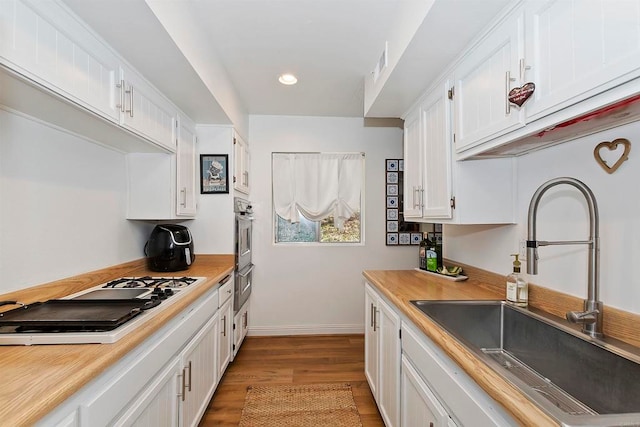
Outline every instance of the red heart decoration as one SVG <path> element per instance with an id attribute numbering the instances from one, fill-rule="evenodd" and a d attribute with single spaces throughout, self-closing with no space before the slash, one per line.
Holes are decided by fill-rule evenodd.
<path id="1" fill-rule="evenodd" d="M 511 89 L 508 94 L 508 98 L 509 102 L 521 107 L 530 96 L 534 93 L 535 89 L 535 85 L 532 81 L 523 85 L 523 86 Z"/>

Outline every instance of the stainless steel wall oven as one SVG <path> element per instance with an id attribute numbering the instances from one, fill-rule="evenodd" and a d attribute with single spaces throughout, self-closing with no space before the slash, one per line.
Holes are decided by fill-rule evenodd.
<path id="1" fill-rule="evenodd" d="M 238 312 L 248 299 L 251 292 L 253 264 L 252 261 L 252 230 L 253 214 L 252 207 L 249 201 L 236 197 L 234 200 L 235 222 L 235 283 L 234 306 L 234 312 Z"/>

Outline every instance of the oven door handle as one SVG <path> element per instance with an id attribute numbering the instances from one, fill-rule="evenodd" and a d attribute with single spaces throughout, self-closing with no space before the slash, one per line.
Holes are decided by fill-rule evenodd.
<path id="1" fill-rule="evenodd" d="M 247 268 L 245 272 L 241 273 L 242 272 L 238 272 L 238 276 L 244 278 L 253 270 L 254 266 L 253 263 L 251 266 Z"/>

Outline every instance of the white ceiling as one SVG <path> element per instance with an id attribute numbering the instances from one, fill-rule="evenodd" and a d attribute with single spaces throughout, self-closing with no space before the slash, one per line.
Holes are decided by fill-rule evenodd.
<path id="1" fill-rule="evenodd" d="M 66 4 L 198 123 L 230 122 L 227 94 L 234 93 L 240 109 L 250 114 L 364 117 L 364 79 L 373 69 L 384 48 L 385 41 L 392 39 L 407 23 L 407 16 L 432 8 L 420 27 L 415 29 L 416 36 L 405 48 L 383 89 L 377 97 L 367 115 L 377 117 L 399 117 L 463 47 L 509 0 L 146 0 L 63 0 Z M 206 39 L 193 50 L 186 52 L 167 19 L 183 20 L 182 27 Z M 300 82 L 294 86 L 284 86 L 277 82 L 278 75 L 284 72 L 296 73 Z M 226 78 L 214 88 L 206 74 L 211 69 L 226 71 Z M 163 15 L 153 12 L 170 7 L 176 12 Z M 208 68 L 206 62 L 219 61 L 216 67 Z M 202 61 L 193 59 L 200 52 Z"/>

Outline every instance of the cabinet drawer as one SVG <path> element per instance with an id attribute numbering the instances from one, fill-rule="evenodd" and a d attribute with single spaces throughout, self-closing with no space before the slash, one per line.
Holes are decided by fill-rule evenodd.
<path id="1" fill-rule="evenodd" d="M 222 283 L 219 289 L 219 297 L 218 308 L 222 307 L 222 306 L 228 299 L 232 297 L 233 293 L 234 280 L 232 276 L 228 276 L 228 280 L 226 282 Z"/>

